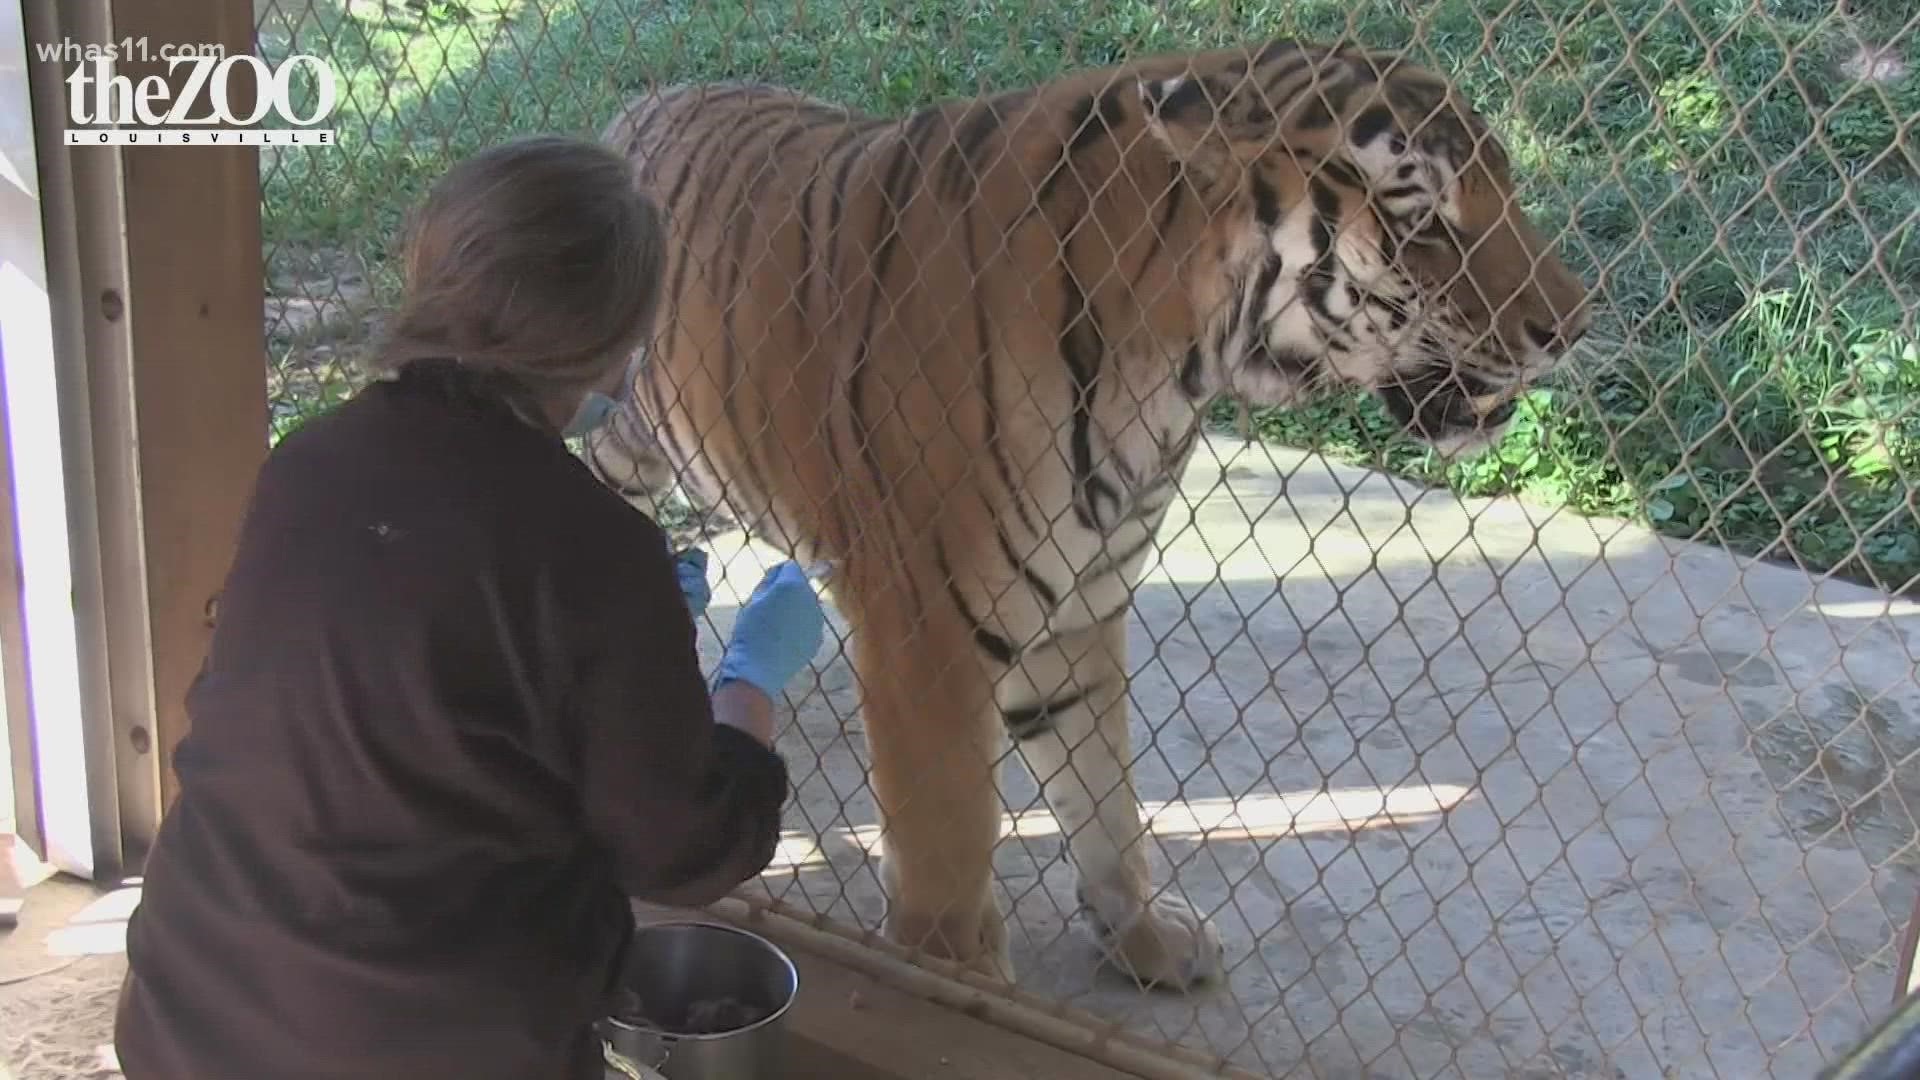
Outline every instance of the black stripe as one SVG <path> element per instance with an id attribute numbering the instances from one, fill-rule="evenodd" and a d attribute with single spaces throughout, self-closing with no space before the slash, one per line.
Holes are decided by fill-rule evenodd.
<path id="1" fill-rule="evenodd" d="M 735 134 L 737 130 L 718 123 L 699 136 L 691 147 L 686 149 L 681 170 L 662 202 L 662 208 L 668 215 L 679 216 L 676 212 L 678 201 L 702 164 L 701 160 L 706 151 L 724 138 Z M 674 310 L 684 283 L 684 276 L 690 259 L 683 259 L 679 265 L 667 293 L 665 310 Z M 689 215 L 685 218 L 689 225 L 697 225 L 697 219 Z M 685 237 L 682 242 L 683 247 L 691 243 L 691 237 Z M 662 150 L 672 149 L 663 145 Z"/>
<path id="2" fill-rule="evenodd" d="M 968 107 L 953 128 L 953 138 L 940 159 L 938 190 L 943 198 L 956 202 L 970 200 L 976 180 L 973 167 L 974 156 L 978 149 L 997 128 L 1001 121 L 990 99 L 974 103 Z"/>
<path id="3" fill-rule="evenodd" d="M 691 460 L 675 433 L 669 406 L 666 402 L 660 384 L 666 377 L 665 367 L 650 356 L 644 368 L 643 375 L 649 399 L 656 410 L 656 421 L 659 437 L 663 440 L 670 459 L 674 465 L 677 479 L 681 469 L 690 466 Z M 675 404 L 681 404 L 681 409 L 691 415 L 691 410 L 679 402 L 680 390 L 675 387 Z"/>
<path id="4" fill-rule="evenodd" d="M 1098 141 L 1109 138 L 1125 119 L 1120 87 L 1116 84 L 1107 88 L 1097 98 L 1090 96 L 1077 103 L 1069 115 L 1068 136 L 1060 158 L 1042 180 L 1028 213 L 1039 212 L 1051 204 L 1055 187 L 1066 174 L 1071 171 L 1078 156 Z M 1095 115 L 1101 121 L 1097 125 L 1093 121 Z"/>
<path id="5" fill-rule="evenodd" d="M 1072 501 L 1076 517 L 1085 528 L 1101 531 L 1098 502 L 1103 498 L 1117 508 L 1119 499 L 1110 482 L 1096 471 L 1092 458 L 1091 422 L 1099 372 L 1103 361 L 1104 341 L 1094 312 L 1072 271 L 1070 237 L 1062 257 L 1061 286 L 1063 297 L 1062 324 L 1058 339 L 1060 354 L 1068 369 L 1075 390 L 1070 438 L 1075 497 Z"/>
<path id="6" fill-rule="evenodd" d="M 1329 275 L 1318 273 L 1306 275 L 1302 283 L 1302 295 L 1312 311 L 1320 316 L 1324 321 L 1345 323 L 1331 312 L 1327 299 L 1333 282 Z M 1327 347 L 1335 351 L 1346 352 L 1350 350 L 1345 344 L 1337 341 L 1328 341 Z"/>
<path id="7" fill-rule="evenodd" d="M 629 146 L 636 146 L 660 122 L 676 116 L 673 108 L 681 99 L 703 93 L 699 104 L 709 106 L 761 91 L 761 87 L 754 85 L 742 85 L 717 89 L 710 86 L 685 85 L 660 94 L 654 98 L 653 110 L 639 126 L 629 133 Z M 702 114 L 696 109 L 693 113 L 678 118 L 691 124 Z"/>
<path id="8" fill-rule="evenodd" d="M 751 123 L 728 124 L 724 119 L 714 122 L 698 139 L 686 154 L 685 165 L 665 199 L 665 206 L 670 210 L 676 208 L 691 181 L 707 167 L 701 157 L 711 148 L 717 157 L 728 149 L 743 150 L 764 131 L 778 123 L 781 118 L 776 112 L 755 117 Z M 698 209 L 719 184 L 707 183 L 695 188 L 694 208 L 687 216 L 690 221 L 699 221 Z M 691 122 L 699 117 L 697 113 L 688 118 Z"/>
<path id="9" fill-rule="evenodd" d="M 1068 148 L 1068 154 L 1076 156 L 1097 140 L 1110 138 L 1125 121 L 1121 84 L 1116 83 L 1103 90 L 1096 103 L 1095 111 L 1101 122 L 1097 129 L 1089 123 L 1076 133 Z"/>
<path id="10" fill-rule="evenodd" d="M 1139 524 L 1150 538 L 1157 535 L 1164 513 L 1177 490 L 1177 485 L 1166 478 L 1141 493 L 1129 515 L 1130 519 Z"/>
<path id="11" fill-rule="evenodd" d="M 1264 58 L 1255 69 L 1262 81 L 1269 101 L 1284 103 L 1298 96 L 1304 89 L 1295 83 L 1307 82 L 1306 76 L 1311 73 L 1319 59 L 1321 51 L 1302 48 L 1290 53 L 1278 53 Z M 1277 60 L 1281 62 L 1271 70 L 1263 70 Z"/>
<path id="12" fill-rule="evenodd" d="M 1309 226 L 1317 257 L 1316 262 L 1328 255 L 1332 249 L 1332 227 L 1340 218 L 1340 203 L 1337 195 L 1332 188 L 1316 179 L 1309 182 L 1311 196 L 1315 214 Z"/>
<path id="13" fill-rule="evenodd" d="M 736 157 L 782 118 L 778 113 L 759 118 L 749 131 L 745 122 L 735 127 L 720 121 L 702 137 L 688 157 L 687 165 L 664 204 L 666 211 L 696 227 L 702 220 L 706 203 L 713 194 L 724 185 L 725 173 L 696 188 L 690 205 L 683 212 L 678 205 L 680 197 L 697 172 L 705 173 L 707 166 L 698 161 L 701 151 L 711 146 L 716 157 L 731 149 Z M 695 259 L 684 256 L 677 266 L 665 298 L 663 310 L 676 311 L 684 289 L 686 272 Z M 730 136 L 730 141 L 720 145 L 713 145 L 721 133 Z M 691 250 L 682 255 L 692 255 Z"/>
<path id="14" fill-rule="evenodd" d="M 1369 306 L 1386 312 L 1390 327 L 1394 330 L 1398 330 L 1405 326 L 1408 320 L 1408 316 L 1401 306 L 1384 301 L 1379 298 L 1369 294 L 1366 300 Z"/>
<path id="15" fill-rule="evenodd" d="M 798 231 L 798 272 L 795 278 L 794 296 L 795 318 L 811 329 L 809 314 L 815 271 L 815 253 L 812 220 L 813 206 L 813 192 L 823 167 L 824 158 L 815 160 L 795 205 L 794 214 Z M 848 138 L 848 133 L 842 132 L 841 139 Z"/>
<path id="16" fill-rule="evenodd" d="M 1371 143 L 1393 124 L 1391 109 L 1384 105 L 1374 105 L 1362 111 L 1352 122 L 1349 129 L 1349 139 L 1355 146 L 1364 146 Z"/>
<path id="17" fill-rule="evenodd" d="M 1215 356 L 1219 358 L 1224 366 L 1230 358 L 1229 345 L 1229 340 L 1232 336 L 1231 328 L 1223 328 L 1215 333 L 1215 339 L 1212 344 L 1212 350 Z M 1240 305 L 1236 303 L 1231 310 L 1233 317 L 1237 320 Z"/>
<path id="18" fill-rule="evenodd" d="M 829 284 L 837 288 L 840 281 L 838 268 L 841 250 L 848 246 L 841 238 L 841 226 L 851 173 L 854 166 L 864 155 L 860 153 L 849 152 L 836 171 L 833 181 L 829 189 L 830 203 L 827 237 L 828 262 L 827 273 Z"/>
<path id="19" fill-rule="evenodd" d="M 882 192 L 882 205 L 875 224 L 876 251 L 863 328 L 849 375 L 850 416 L 861 443 L 859 450 L 882 499 L 886 497 L 890 488 L 866 416 L 865 375 L 880 304 L 885 297 L 888 272 L 900 233 L 898 226 L 900 214 L 919 175 L 918 151 L 942 115 L 930 108 L 915 115 L 904 128 L 890 158 Z"/>
<path id="20" fill-rule="evenodd" d="M 1229 336 L 1237 335 L 1240 330 L 1251 322 L 1248 346 L 1256 346 L 1264 339 L 1265 323 L 1265 293 L 1277 275 L 1276 265 L 1281 263 L 1280 256 L 1269 256 L 1263 264 L 1261 274 L 1239 294 L 1228 325 Z"/>
<path id="21" fill-rule="evenodd" d="M 1351 77 L 1340 77 L 1347 72 L 1342 68 L 1337 68 L 1332 72 L 1327 73 L 1335 77 L 1323 80 L 1321 89 L 1326 103 L 1335 113 L 1343 113 L 1357 88 Z"/>
<path id="22" fill-rule="evenodd" d="M 1095 103 L 1094 98 L 1088 97 L 1081 100 L 1069 114 L 1069 141 L 1063 147 L 1059 158 L 1043 178 L 1027 211 L 1028 215 L 1040 213 L 1050 204 L 1054 188 L 1071 166 L 1073 149 L 1080 144 L 1082 132 L 1091 126 L 1089 122 Z"/>
<path id="23" fill-rule="evenodd" d="M 992 457 L 996 471 L 1017 514 L 1030 535 L 1040 533 L 1029 510 L 1025 485 L 1016 480 L 1000 427 L 999 406 L 996 387 L 997 353 L 992 340 L 992 322 L 987 310 L 984 289 L 970 289 L 975 334 L 978 345 L 983 424 L 983 441 Z M 978 282 L 981 273 L 975 235 L 974 203 L 969 202 L 963 212 L 961 225 L 965 239 L 965 251 L 970 278 Z"/>
<path id="24" fill-rule="evenodd" d="M 1211 110 L 1218 103 L 1210 103 L 1206 92 L 1212 88 L 1203 76 L 1188 76 L 1174 91 L 1159 102 L 1155 112 L 1163 120 L 1182 120 L 1202 110 Z"/>
<path id="25" fill-rule="evenodd" d="M 1169 478 L 1177 483 L 1180 472 L 1184 470 L 1185 460 L 1195 447 L 1202 428 L 1201 423 L 1197 417 L 1189 426 L 1178 442 L 1168 451 L 1163 453 L 1163 460 L 1167 463 Z"/>
<path id="26" fill-rule="evenodd" d="M 1276 38 L 1268 41 L 1255 56 L 1254 63 L 1255 68 L 1262 67 L 1279 59 L 1301 59 L 1310 57 L 1309 47 L 1297 39 L 1289 38 Z"/>
<path id="27" fill-rule="evenodd" d="M 796 138 L 817 128 L 817 123 L 804 122 L 796 115 L 789 116 L 791 126 L 770 144 L 753 177 L 739 186 L 725 219 L 733 241 L 718 294 L 728 300 L 722 314 L 722 373 L 720 398 L 723 417 L 733 429 L 747 483 L 752 486 L 755 500 L 771 500 L 772 487 L 768 485 L 760 456 L 756 451 L 763 438 L 748 433 L 739 413 L 740 358 L 735 324 L 736 315 L 745 305 L 738 301 L 747 246 L 753 238 L 765 235 L 757 227 L 755 205 L 783 148 Z M 743 166 L 749 155 L 743 153 Z"/>
<path id="28" fill-rule="evenodd" d="M 1364 190 L 1368 186 L 1358 171 L 1341 160 L 1329 158 L 1320 163 L 1318 176 L 1329 178 L 1338 183 L 1357 190 Z"/>
<path id="29" fill-rule="evenodd" d="M 958 587 L 943 541 L 937 539 L 935 545 L 936 564 L 944 579 L 948 596 L 968 625 L 976 646 L 1004 666 L 1011 666 L 1016 654 L 1013 646 L 1008 640 L 987 628 L 973 612 Z"/>
<path id="30" fill-rule="evenodd" d="M 848 121 L 826 150 L 815 158 L 806 183 L 799 198 L 796 214 L 800 231 L 800 272 L 796 284 L 797 316 L 804 320 L 811 307 L 817 257 L 814 237 L 815 189 L 825 171 L 837 155 L 848 150 L 849 146 L 867 129 Z M 830 233 L 826 241 L 830 246 L 836 238 Z M 848 160 L 857 157 L 857 153 L 851 153 Z"/>
<path id="31" fill-rule="evenodd" d="M 1043 602 L 1046 607 L 1050 610 L 1058 606 L 1058 595 L 1055 589 L 1035 572 L 1029 566 L 1013 549 L 1011 542 L 1004 529 L 996 529 L 997 540 L 1003 554 L 1010 566 L 1018 570 L 1022 575 L 1028 586 Z"/>
<path id="32" fill-rule="evenodd" d="M 1255 206 L 1256 219 L 1263 228 L 1271 229 L 1277 225 L 1280 216 L 1279 197 L 1273 185 L 1257 170 L 1251 173 L 1249 182 Z"/>
<path id="33" fill-rule="evenodd" d="M 1065 696 L 1034 705 L 1017 707 L 1003 710 L 1003 721 L 1010 737 L 1016 741 L 1026 741 L 1052 731 L 1054 727 L 1052 714 L 1063 712 L 1083 702 L 1093 687 L 1087 687 L 1075 691 Z"/>
<path id="34" fill-rule="evenodd" d="M 1205 386 L 1203 382 L 1204 370 L 1204 359 L 1199 347 L 1197 343 L 1190 345 L 1179 369 L 1178 383 L 1184 395 L 1191 400 L 1199 400 L 1205 392 Z"/>
<path id="35" fill-rule="evenodd" d="M 1132 596 L 1130 592 L 1128 597 L 1120 602 L 1115 608 L 1106 614 L 1098 617 L 1085 626 L 1067 629 L 1034 639 L 1027 644 L 1024 651 L 1030 654 L 1055 645 L 1061 638 L 1100 627 L 1126 615 L 1132 606 Z"/>
<path id="36" fill-rule="evenodd" d="M 1186 192 L 1186 179 L 1183 166 L 1177 161 L 1171 166 L 1168 189 L 1164 193 L 1160 216 L 1156 225 L 1160 242 L 1164 243 L 1168 232 L 1183 202 Z"/>
<path id="37" fill-rule="evenodd" d="M 1185 196 L 1185 177 L 1181 165 L 1176 161 L 1171 164 L 1169 186 L 1163 193 L 1159 216 L 1152 236 L 1147 240 L 1142 258 L 1129 277 L 1129 287 L 1135 297 L 1139 296 L 1140 284 L 1148 269 L 1169 251 L 1168 238 L 1172 224 Z"/>
<path id="38" fill-rule="evenodd" d="M 1375 389 L 1395 420 L 1417 437 L 1430 440 L 1451 431 L 1471 429 L 1478 426 L 1461 388 L 1468 380 L 1453 381 L 1454 372 L 1448 367 L 1430 367 Z M 1466 387 L 1468 393 L 1480 393 L 1482 384 L 1476 380 Z"/>
<path id="39" fill-rule="evenodd" d="M 1382 74 L 1376 67 L 1373 55 L 1369 53 L 1348 53 L 1343 56 L 1342 68 L 1348 80 L 1344 84 L 1335 108 L 1343 110 L 1352 93 L 1362 88 L 1372 86 L 1380 82 Z"/>
<path id="40" fill-rule="evenodd" d="M 1324 101 L 1316 93 L 1301 109 L 1296 119 L 1297 126 L 1302 130 L 1315 131 L 1325 129 L 1333 124 L 1334 118 Z"/>
<path id="41" fill-rule="evenodd" d="M 1142 553 L 1145 549 L 1154 544 L 1156 538 L 1154 530 L 1148 529 L 1143 537 L 1118 555 L 1108 555 L 1099 576 L 1081 584 L 1083 588 L 1094 581 L 1121 573 L 1125 564 Z"/>
<path id="42" fill-rule="evenodd" d="M 1001 131 L 1004 123 L 1030 96 L 1030 91 L 1018 91 L 986 98 L 970 105 L 954 128 L 953 138 L 942 159 L 942 195 L 953 201 L 970 201 L 974 194 L 980 172 L 984 164 L 982 152 L 993 135 Z"/>
<path id="43" fill-rule="evenodd" d="M 755 206 L 769 175 L 777 164 L 781 150 L 793 140 L 818 128 L 822 124 L 802 122 L 796 115 L 790 127 L 779 135 L 767 149 L 759 167 L 750 181 L 741 185 L 726 217 L 725 227 L 732 231 L 734 241 L 730 253 L 727 278 L 720 291 L 720 296 L 731 298 L 740 286 L 746 246 L 756 231 L 745 227 L 741 220 L 743 209 L 747 210 L 751 220 L 756 219 Z M 734 314 L 741 305 L 729 304 L 723 316 L 723 326 L 729 336 L 727 347 L 731 352 L 733 346 L 731 336 Z M 804 228 L 804 213 L 801 217 Z"/>
<path id="44" fill-rule="evenodd" d="M 1435 111 L 1444 103 L 1447 90 L 1445 83 L 1434 79 L 1424 78 L 1404 70 L 1386 84 L 1386 92 L 1392 102 L 1408 114 L 1418 114 L 1424 119 L 1426 115 Z M 1458 123 L 1448 117 L 1449 123 Z"/>
<path id="45" fill-rule="evenodd" d="M 1272 289 L 1284 268 L 1284 260 L 1276 255 L 1268 258 L 1264 264 L 1260 273 L 1256 279 L 1254 289 L 1249 299 L 1249 312 L 1258 322 L 1255 331 L 1264 337 L 1265 322 L 1268 316 L 1267 307 Z"/>
<path id="46" fill-rule="evenodd" d="M 857 138 L 848 142 L 844 150 L 844 156 L 829 187 L 829 210 L 825 241 L 827 264 L 824 280 L 830 294 L 821 306 L 843 297 L 838 270 L 841 251 L 852 245 L 853 241 L 842 235 L 841 225 L 850 176 L 855 164 L 864 158 L 871 142 L 864 137 L 893 126 L 887 121 L 862 120 L 856 127 Z M 830 412 L 825 443 L 828 455 L 837 475 L 844 477 L 847 455 L 842 452 L 841 439 L 852 437 L 843 425 L 833 423 Z M 919 602 L 916 589 L 915 598 L 916 610 L 924 611 L 924 605 Z"/>

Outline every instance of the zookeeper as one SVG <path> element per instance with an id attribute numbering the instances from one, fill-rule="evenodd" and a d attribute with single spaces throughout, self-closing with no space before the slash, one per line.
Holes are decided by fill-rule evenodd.
<path id="1" fill-rule="evenodd" d="M 822 642 L 823 616 L 812 586 L 792 562 L 773 569 L 740 611 L 711 692 L 698 666 L 694 611 L 707 602 L 703 554 L 674 559 L 664 532 L 595 479 L 562 440 L 603 418 L 655 316 L 664 243 L 661 220 L 616 154 L 590 141 L 541 135 L 513 140 L 463 160 L 433 187 L 408 229 L 403 296 L 374 357 L 384 378 L 274 448 L 253 491 L 204 665 L 187 698 L 192 727 L 173 757 L 180 787 L 147 862 L 116 1022 L 116 1049 L 127 1080 L 569 1080 L 603 1075 L 594 1034 L 632 927 L 628 897 L 681 906 L 708 903 L 762 870 L 774 853 L 789 776 L 772 743 L 772 700 Z"/>

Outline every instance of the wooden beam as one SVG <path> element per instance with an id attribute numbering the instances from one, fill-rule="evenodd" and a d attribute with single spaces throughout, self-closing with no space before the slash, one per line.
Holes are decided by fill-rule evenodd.
<path id="1" fill-rule="evenodd" d="M 212 605 L 226 574 L 255 475 L 268 447 L 258 151 L 253 147 L 135 147 L 122 152 L 127 223 L 125 313 L 130 329 L 138 482 L 154 715 L 116 724 L 122 748 L 132 748 L 158 770 L 161 809 L 170 804 L 177 786 L 171 753 L 189 727 L 183 701 L 210 640 Z M 126 64 L 126 75 L 169 75 L 156 54 L 161 43 L 219 47 L 236 56 L 254 48 L 251 0 L 113 0 L 114 37 L 152 42 L 147 63 Z M 235 68 L 233 103 L 244 110 L 256 88 Z M 185 65 L 168 79 L 178 93 L 192 69 Z"/>

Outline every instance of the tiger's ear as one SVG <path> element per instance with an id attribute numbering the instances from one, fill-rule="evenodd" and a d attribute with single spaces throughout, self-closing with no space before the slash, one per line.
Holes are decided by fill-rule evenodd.
<path id="1" fill-rule="evenodd" d="M 1139 81 L 1138 90 L 1148 132 L 1177 162 L 1211 179 L 1222 180 L 1260 154 L 1278 134 L 1278 120 L 1251 82 L 1243 79 L 1232 83 L 1217 76 L 1188 74 Z"/>

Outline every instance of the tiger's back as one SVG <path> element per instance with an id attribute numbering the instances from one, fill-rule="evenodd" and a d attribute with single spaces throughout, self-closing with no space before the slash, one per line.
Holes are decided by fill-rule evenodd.
<path id="1" fill-rule="evenodd" d="M 641 388 L 642 403 L 664 451 L 703 500 L 725 499 L 761 537 L 805 559 L 888 559 L 904 545 L 932 542 L 934 532 L 968 534 L 1004 512 L 1051 519 L 1072 496 L 1056 433 L 1073 437 L 1076 373 L 1055 362 L 1067 302 L 1053 285 L 1064 262 L 1111 306 L 1151 313 L 1150 290 L 1175 300 L 1170 263 L 1139 279 L 1119 282 L 1092 268 L 1120 259 L 1141 267 L 1172 238 L 1142 227 L 1129 237 L 1062 235 L 1045 216 L 1051 201 L 1094 180 L 1066 175 L 1059 131 L 1070 123 L 1101 124 L 1083 110 L 1092 73 L 1047 88 L 937 106 L 892 121 L 868 117 L 779 88 L 733 84 L 671 87 L 614 123 L 605 136 L 638 163 L 642 185 L 666 209 L 672 236 L 662 320 Z M 1140 223 L 1172 179 L 1166 170 L 1132 193 Z M 1169 340 L 1187 335 L 1185 311 L 1162 315 Z M 1176 406 L 1178 427 L 1189 428 L 1193 409 Z M 1129 397 L 1150 396 L 1161 388 L 1142 384 Z"/>

